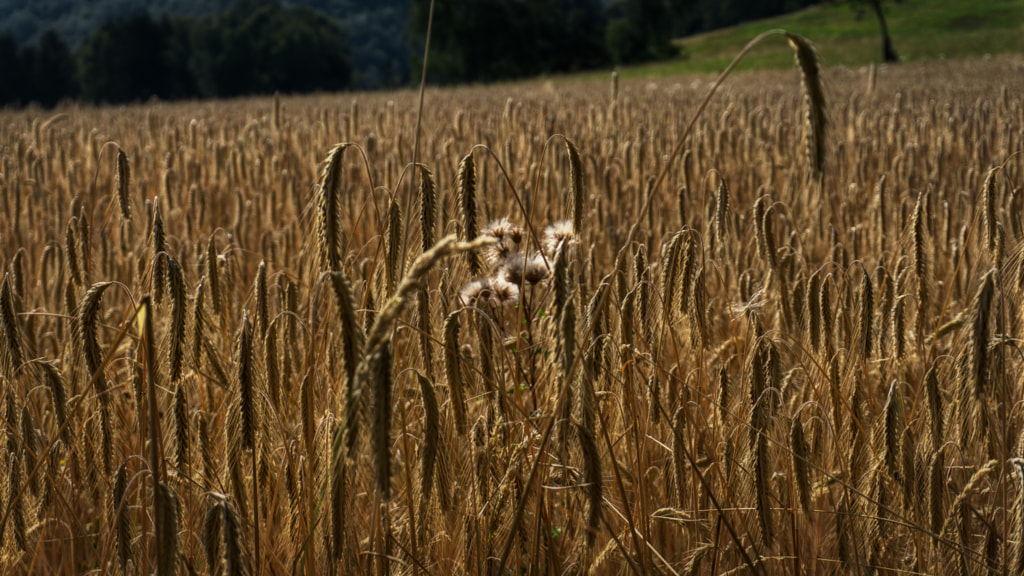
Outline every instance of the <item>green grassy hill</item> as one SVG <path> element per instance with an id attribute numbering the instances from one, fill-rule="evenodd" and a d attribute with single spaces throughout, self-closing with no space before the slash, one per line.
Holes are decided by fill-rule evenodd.
<path id="1" fill-rule="evenodd" d="M 688 37 L 677 41 L 683 52 L 681 58 L 621 70 L 624 77 L 650 77 L 722 71 L 749 40 L 765 30 L 780 28 L 806 36 L 815 43 L 825 66 L 860 66 L 881 61 L 881 38 L 877 21 L 869 11 L 860 16 L 848 5 L 824 4 L 786 15 Z M 946 59 L 978 57 L 988 54 L 1024 52 L 1024 3 L 1020 0 L 907 0 L 901 3 L 888 5 L 886 15 L 894 46 L 902 60 Z M 782 37 L 761 42 L 740 64 L 740 69 L 785 68 L 793 65 L 793 52 Z"/>

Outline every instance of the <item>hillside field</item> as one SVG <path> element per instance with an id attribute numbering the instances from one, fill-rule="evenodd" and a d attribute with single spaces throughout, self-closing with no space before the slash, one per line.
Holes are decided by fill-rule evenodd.
<path id="1" fill-rule="evenodd" d="M 859 13 L 846 3 L 826 3 L 788 14 L 689 36 L 675 41 L 681 52 L 680 57 L 664 61 L 627 67 L 620 70 L 623 77 L 646 78 L 698 73 L 718 73 L 727 66 L 741 46 L 766 29 L 779 28 L 803 35 L 814 41 L 824 64 L 828 66 L 860 67 L 882 62 L 882 42 L 878 21 L 869 9 Z M 901 2 L 884 2 L 886 19 L 894 47 L 902 61 L 957 60 L 1024 53 L 1024 4 L 1013 0 L 906 0 Z M 784 69 L 792 65 L 792 52 L 782 43 L 761 43 L 739 65 L 740 70 Z"/>

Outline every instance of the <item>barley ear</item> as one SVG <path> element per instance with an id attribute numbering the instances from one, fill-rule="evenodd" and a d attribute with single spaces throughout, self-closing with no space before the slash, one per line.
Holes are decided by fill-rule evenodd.
<path id="1" fill-rule="evenodd" d="M 386 272 L 387 276 L 387 295 L 390 299 L 393 294 L 402 275 L 402 249 L 403 223 L 401 207 L 397 201 L 393 200 L 389 207 L 385 233 Z"/>
<path id="2" fill-rule="evenodd" d="M 277 344 L 277 329 L 276 324 L 270 324 L 268 329 L 264 338 L 264 367 L 266 374 L 267 393 L 272 404 L 276 410 L 280 410 L 280 384 L 281 378 Z"/>
<path id="3" fill-rule="evenodd" d="M 36 467 L 38 461 L 37 458 L 40 453 L 40 437 L 33 421 L 30 405 L 26 403 L 22 407 L 20 419 L 21 437 L 22 438 L 26 472 L 31 473 Z M 38 496 L 40 489 L 40 473 L 29 475 L 27 481 L 30 489 L 33 495 Z"/>
<path id="4" fill-rule="evenodd" d="M 128 563 L 134 559 L 134 552 L 132 544 L 133 538 L 133 532 L 129 512 L 129 504 L 126 498 L 127 492 L 127 472 L 126 467 L 129 460 L 125 460 L 116 471 L 111 496 L 111 504 L 117 551 L 118 560 L 123 572 L 128 573 Z"/>
<path id="5" fill-rule="evenodd" d="M 1013 537 L 1009 539 L 1015 542 L 1011 550 L 1009 561 L 1011 565 L 1011 573 L 1018 574 L 1024 573 L 1024 459 L 1018 458 L 1010 458 L 1012 476 L 1016 482 L 1017 496 L 1014 502 L 1013 519 Z"/>
<path id="6" fill-rule="evenodd" d="M 995 186 L 995 175 L 999 168 L 995 167 L 989 170 L 984 181 L 982 191 L 982 200 L 983 222 L 984 238 L 986 247 L 990 253 L 995 251 L 996 245 L 996 227 L 997 229 Z"/>
<path id="7" fill-rule="evenodd" d="M 417 304 L 417 332 L 419 348 L 424 371 L 428 377 L 433 377 L 433 352 L 430 295 L 426 287 L 422 287 L 416 292 Z"/>
<path id="8" fill-rule="evenodd" d="M 164 483 L 159 483 L 155 497 L 155 521 L 160 527 L 157 533 L 159 540 L 156 544 L 157 555 L 156 576 L 174 576 L 177 572 L 178 548 L 178 531 L 179 521 L 178 500 L 172 489 Z"/>
<path id="9" fill-rule="evenodd" d="M 917 312 L 916 329 L 918 341 L 922 343 L 929 324 L 930 292 L 928 269 L 927 243 L 925 218 L 923 206 L 924 191 L 918 197 L 912 217 L 911 233 L 912 237 L 914 268 L 917 284 Z"/>
<path id="10" fill-rule="evenodd" d="M 161 259 L 166 261 L 166 271 L 172 305 L 170 330 L 168 334 L 170 379 L 173 383 L 181 378 L 186 340 L 186 317 L 187 313 L 186 290 L 183 274 L 180 264 L 174 259 L 165 256 Z"/>
<path id="11" fill-rule="evenodd" d="M 96 393 L 99 397 L 102 404 L 106 404 L 110 400 L 107 394 L 107 382 L 105 376 L 101 373 L 103 355 L 98 339 L 98 330 L 100 307 L 102 296 L 105 290 L 114 284 L 110 282 L 100 282 L 89 288 L 78 307 L 77 325 L 78 329 L 78 344 L 85 359 L 88 372 Z"/>
<path id="12" fill-rule="evenodd" d="M 827 120 L 825 110 L 825 101 L 817 53 L 809 41 L 805 38 L 796 34 L 786 33 L 789 42 L 794 49 L 796 60 L 801 72 L 805 95 L 807 130 L 807 148 L 810 167 L 815 176 L 820 178 L 823 172 L 825 156 L 825 133 L 827 126 Z"/>
<path id="13" fill-rule="evenodd" d="M 392 378 L 391 374 L 393 362 L 390 341 L 385 341 L 372 352 L 372 356 L 367 361 L 367 378 L 370 379 L 373 391 L 373 408 L 374 412 L 372 445 L 376 486 L 380 498 L 387 503 L 391 497 L 391 457 L 390 432 L 392 416 Z"/>
<path id="14" fill-rule="evenodd" d="M 929 431 L 933 449 L 938 450 L 945 440 L 943 429 L 943 408 L 941 392 L 940 392 L 936 366 L 933 365 L 924 376 L 924 380 L 926 391 L 926 398 L 929 415 Z"/>
<path id="15" fill-rule="evenodd" d="M 347 382 L 349 386 L 353 384 L 358 363 L 362 353 L 364 341 L 363 329 L 359 324 L 356 317 L 356 310 L 350 284 L 344 273 L 340 271 L 334 271 L 324 274 L 329 275 L 332 291 L 334 292 L 337 309 L 342 326 L 341 333 L 343 338 L 342 345 L 344 368 Z"/>
<path id="16" fill-rule="evenodd" d="M 423 252 L 428 251 L 433 245 L 435 241 L 437 218 L 437 198 L 436 185 L 431 172 L 424 165 L 419 165 L 420 175 L 420 184 L 419 188 L 420 204 L 421 242 Z"/>
<path id="17" fill-rule="evenodd" d="M 683 238 L 685 231 L 680 229 L 669 241 L 662 251 L 660 259 L 661 277 L 661 290 L 663 301 L 662 308 L 663 322 L 670 325 L 673 321 L 677 303 L 679 299 L 678 282 L 678 265 Z"/>
<path id="18" fill-rule="evenodd" d="M 975 394 L 978 398 L 982 398 L 987 388 L 988 370 L 989 320 L 995 291 L 997 270 L 991 268 L 983 277 L 974 299 L 970 346 L 971 360 L 971 376 Z"/>
<path id="19" fill-rule="evenodd" d="M 763 262 L 767 265 L 769 269 L 773 269 L 770 258 L 767 245 L 768 244 L 765 232 L 765 220 L 766 206 L 771 203 L 769 196 L 761 196 L 755 202 L 752 213 L 752 217 L 755 234 L 757 254 Z"/>
<path id="20" fill-rule="evenodd" d="M 753 456 L 753 469 L 755 488 L 757 517 L 760 530 L 761 545 L 765 549 L 762 553 L 766 552 L 772 545 L 774 535 L 773 524 L 771 513 L 772 509 L 771 505 L 770 482 L 771 474 L 767 440 L 767 430 L 757 431 L 756 447 Z"/>
<path id="21" fill-rule="evenodd" d="M 224 501 L 221 507 L 222 512 L 221 521 L 222 519 L 223 549 L 222 556 L 224 572 L 227 576 L 241 576 L 247 573 L 242 548 L 238 514 L 229 502 Z"/>
<path id="22" fill-rule="evenodd" d="M 80 262 L 83 279 L 88 284 L 92 267 L 90 231 L 88 219 L 83 211 L 77 221 L 81 260 Z"/>
<path id="23" fill-rule="evenodd" d="M 210 303 L 214 312 L 218 314 L 222 314 L 222 308 L 223 300 L 221 296 L 221 286 L 219 270 L 217 265 L 218 255 L 212 236 L 208 241 L 206 256 L 206 277 L 209 287 L 210 295 Z"/>
<path id="24" fill-rule="evenodd" d="M 253 289 L 255 300 L 255 321 L 258 328 L 260 339 L 265 339 L 270 320 L 269 313 L 269 303 L 267 281 L 267 268 L 265 260 L 261 260 L 257 272 Z"/>
<path id="25" fill-rule="evenodd" d="M 462 221 L 462 240 L 468 242 L 474 240 L 479 234 L 477 219 L 477 200 L 476 195 L 477 177 L 475 163 L 472 152 L 463 157 L 458 166 L 456 178 L 456 188 L 459 208 Z M 467 256 L 471 275 L 479 276 L 483 269 L 479 255 L 471 251 Z"/>
<path id="26" fill-rule="evenodd" d="M 455 417 L 456 428 L 460 436 L 465 436 L 467 429 L 467 420 L 464 391 L 463 391 L 460 358 L 459 332 L 460 327 L 456 311 L 447 316 L 444 322 L 442 332 L 442 346 L 446 377 L 449 389 L 450 400 Z"/>
<path id="27" fill-rule="evenodd" d="M 891 334 L 891 355 L 894 360 L 901 361 L 905 358 L 906 354 L 905 308 L 905 303 L 906 295 L 901 295 L 896 298 L 891 310 L 890 328 Z"/>
<path id="28" fill-rule="evenodd" d="M 423 432 L 424 430 L 423 449 L 421 454 L 419 524 L 419 533 L 418 538 L 423 539 L 426 533 L 427 519 L 434 482 L 435 465 L 438 459 L 440 435 L 440 415 L 436 396 L 433 385 L 429 379 L 421 374 L 417 374 L 423 404 L 424 416 Z"/>
<path id="29" fill-rule="evenodd" d="M 331 473 L 330 497 L 331 549 L 333 561 L 342 560 L 345 555 L 345 543 L 348 497 L 347 472 L 350 460 L 342 453 L 333 465 Z"/>
<path id="30" fill-rule="evenodd" d="M 242 448 L 251 449 L 255 447 L 255 432 L 257 424 L 255 382 L 256 372 L 254 363 L 253 331 L 247 312 L 243 312 L 242 324 L 236 335 L 237 342 L 235 364 L 235 381 L 238 391 L 238 403 L 240 410 L 241 440 Z"/>
<path id="31" fill-rule="evenodd" d="M 37 364 L 42 368 L 45 382 L 51 396 L 52 408 L 61 437 L 65 444 L 69 446 L 73 443 L 73 431 L 71 426 L 65 426 L 68 410 L 67 394 L 63 375 L 57 367 L 48 362 L 41 362 Z"/>
<path id="32" fill-rule="evenodd" d="M 153 219 L 151 235 L 152 277 L 152 290 L 154 302 L 158 305 L 162 303 L 166 280 L 166 261 L 160 256 L 166 252 L 166 241 L 163 221 L 158 197 L 154 202 L 153 213 Z"/>
<path id="33" fill-rule="evenodd" d="M 675 490 L 676 504 L 680 509 L 684 509 L 686 502 L 686 480 L 685 473 L 687 468 L 685 454 L 686 448 L 685 444 L 686 416 L 685 408 L 681 406 L 675 410 L 672 420 L 672 454 L 671 458 L 673 481 Z"/>
<path id="34" fill-rule="evenodd" d="M 14 301 L 9 274 L 5 274 L 3 283 L 0 287 L 0 366 L 3 370 L 3 375 L 13 382 L 24 361 L 24 356 L 22 340 L 14 308 Z"/>
<path id="35" fill-rule="evenodd" d="M 186 393 L 183 384 L 179 383 L 174 393 L 172 407 L 174 426 L 175 452 L 175 465 L 183 476 L 190 468 L 191 439 L 189 409 Z"/>
<path id="36" fill-rule="evenodd" d="M 326 158 L 317 187 L 315 220 L 316 224 L 316 239 L 321 271 L 341 270 L 341 257 L 340 248 L 341 238 L 340 197 L 342 181 L 343 156 L 348 144 L 338 144 L 333 147 Z"/>
<path id="37" fill-rule="evenodd" d="M 712 253 L 716 253 L 714 242 L 718 242 L 718 252 L 724 251 L 726 246 L 725 238 L 727 229 L 727 216 L 730 203 L 730 197 L 728 187 L 724 178 L 722 178 L 715 192 L 715 211 L 713 223 L 713 229 L 711 249 Z"/>
<path id="38" fill-rule="evenodd" d="M 685 241 L 679 257 L 681 258 L 681 266 L 678 270 L 678 275 L 676 287 L 680 295 L 670 297 L 674 299 L 678 298 L 681 309 L 688 316 L 692 318 L 695 311 L 691 311 L 694 282 L 700 260 L 695 232 L 688 230 L 685 234 Z"/>
<path id="39" fill-rule="evenodd" d="M 885 404 L 883 409 L 884 415 L 881 423 L 883 444 L 882 449 L 885 467 L 891 476 L 899 482 L 902 478 L 900 468 L 900 439 L 903 429 L 903 402 L 902 393 L 898 381 L 894 380 L 890 386 Z"/>
<path id="40" fill-rule="evenodd" d="M 578 149 L 572 141 L 566 137 L 565 141 L 570 167 L 569 209 L 570 219 L 572 223 L 574 236 L 578 238 L 582 238 L 583 228 L 584 194 L 583 187 L 582 163 Z"/>
<path id="41" fill-rule="evenodd" d="M 814 351 L 820 352 L 821 348 L 821 309 L 819 305 L 819 300 L 822 283 L 820 271 L 816 270 L 809 278 L 807 284 L 807 295 L 806 299 L 807 311 L 807 330 L 809 342 Z"/>
<path id="42" fill-rule="evenodd" d="M 76 230 L 77 218 L 71 218 L 65 230 L 65 250 L 71 278 L 76 286 L 84 286 L 83 276 L 78 255 L 77 243 L 75 230 Z"/>
<path id="43" fill-rule="evenodd" d="M 214 447 L 210 438 L 208 421 L 205 413 L 200 412 L 198 419 L 198 429 L 200 453 L 203 465 L 202 485 L 206 489 L 211 489 L 218 484 L 217 473 L 217 467 L 214 460 Z"/>
<path id="44" fill-rule="evenodd" d="M 805 439 L 802 425 L 799 417 L 793 417 L 790 432 L 790 444 L 794 481 L 800 505 L 805 515 L 809 515 L 811 511 L 811 487 L 809 477 L 809 450 Z"/>
<path id="45" fill-rule="evenodd" d="M 223 513 L 221 500 L 210 495 L 203 522 L 203 546 L 208 575 L 215 576 L 220 574 L 221 560 L 222 520 Z"/>
<path id="46" fill-rule="evenodd" d="M 24 263 L 26 251 L 24 248 L 19 248 L 14 254 L 11 260 L 10 265 L 11 286 L 13 294 L 20 300 L 24 300 L 27 296 L 26 291 L 26 280 L 24 267 Z M 45 275 L 42 279 L 45 285 Z"/>
<path id="47" fill-rule="evenodd" d="M 124 221 L 132 221 L 132 214 L 130 196 L 130 183 L 131 179 L 128 159 L 123 149 L 118 148 L 116 159 L 115 176 L 115 194 L 117 198 L 121 216 Z"/>

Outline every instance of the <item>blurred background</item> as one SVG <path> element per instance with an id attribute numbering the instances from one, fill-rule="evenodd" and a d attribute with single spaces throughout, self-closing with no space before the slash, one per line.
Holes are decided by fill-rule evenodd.
<path id="1" fill-rule="evenodd" d="M 419 0 L 0 0 L 0 106 L 37 104 L 49 108 L 66 99 L 113 104 L 158 99 L 226 98 L 253 94 L 392 89 L 419 84 L 430 2 Z M 427 81 L 433 84 L 478 83 L 537 77 L 579 78 L 620 68 L 624 77 L 652 77 L 721 71 L 753 35 L 778 26 L 806 36 L 817 44 L 826 65 L 860 66 L 873 62 L 971 57 L 1021 51 L 1024 37 L 1024 2 L 1015 0 L 449 0 L 436 1 Z M 782 43 L 765 43 L 742 64 L 746 69 L 790 66 L 793 52 Z"/>

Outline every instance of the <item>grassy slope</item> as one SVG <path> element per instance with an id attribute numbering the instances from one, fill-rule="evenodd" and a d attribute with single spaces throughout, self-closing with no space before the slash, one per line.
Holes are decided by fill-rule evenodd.
<path id="1" fill-rule="evenodd" d="M 859 66 L 881 61 L 881 38 L 877 21 L 871 12 L 865 12 L 860 18 L 850 6 L 826 4 L 786 15 L 685 38 L 678 41 L 684 52 L 683 58 L 623 69 L 622 76 L 636 78 L 722 71 L 747 42 L 766 29 L 781 28 L 806 36 L 815 43 L 826 66 Z M 895 49 L 903 60 L 980 57 L 984 55 L 1024 51 L 1024 3 L 1019 0 L 907 0 L 901 3 L 888 5 L 886 15 Z M 793 65 L 793 52 L 782 37 L 775 37 L 761 42 L 740 64 L 740 69 L 784 68 Z"/>

